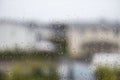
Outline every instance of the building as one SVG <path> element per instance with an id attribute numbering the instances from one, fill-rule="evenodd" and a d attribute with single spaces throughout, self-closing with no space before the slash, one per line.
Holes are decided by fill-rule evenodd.
<path id="1" fill-rule="evenodd" d="M 1 21 L 0 24 L 0 49 L 4 50 L 7 49 L 13 49 L 17 47 L 17 48 L 21 48 L 26 50 L 28 49 L 32 49 L 30 48 L 42 51 L 54 51 L 54 47 L 55 48 L 52 42 L 48 40 L 50 39 L 48 38 L 51 38 L 52 32 L 47 26 L 49 25 L 38 24 L 33 22 L 25 22 L 9 21 Z"/>
<path id="2" fill-rule="evenodd" d="M 120 25 L 116 25 L 115 23 L 76 23 L 72 24 L 69 24 L 69 28 L 67 33 L 68 43 L 68 49 L 70 56 L 75 57 L 85 56 L 87 53 L 87 55 L 100 52 L 114 52 L 119 53 L 120 51 L 119 52 L 120 44 Z"/>

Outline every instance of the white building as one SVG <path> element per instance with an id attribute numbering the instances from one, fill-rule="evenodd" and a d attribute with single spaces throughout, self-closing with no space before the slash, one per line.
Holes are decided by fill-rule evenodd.
<path id="1" fill-rule="evenodd" d="M 7 24 L 0 24 L 0 42 L 1 46 L 0 44 L 0 49 L 11 48 L 15 48 L 16 46 L 22 48 L 27 48 L 33 46 L 33 44 L 35 41 L 34 34 L 30 32 L 27 28 L 28 27 L 25 27 L 21 25 Z"/>
<path id="2" fill-rule="evenodd" d="M 0 24 L 0 49 L 4 50 L 5 49 L 13 49 L 17 47 L 17 48 L 28 49 L 34 48 L 38 50 L 53 51 L 54 49 L 54 48 L 53 44 L 49 41 L 47 40 L 49 39 L 51 34 L 50 32 L 51 31 L 46 28 L 42 29 L 41 27 L 32 26 L 35 28 L 32 28 L 28 25 L 16 23 L 3 22 L 1 23 Z M 50 47 L 47 47 L 48 46 Z"/>
<path id="3" fill-rule="evenodd" d="M 91 67 L 95 68 L 102 65 L 104 66 L 108 66 L 113 67 L 120 66 L 120 54 L 118 53 L 96 53 L 93 57 Z"/>

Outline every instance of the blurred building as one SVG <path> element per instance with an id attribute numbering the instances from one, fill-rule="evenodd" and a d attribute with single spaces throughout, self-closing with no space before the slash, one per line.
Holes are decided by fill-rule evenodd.
<path id="1" fill-rule="evenodd" d="M 21 48 L 26 50 L 29 49 L 34 49 L 42 51 L 54 51 L 54 47 L 55 48 L 52 42 L 48 40 L 51 38 L 52 32 L 47 26 L 49 25 L 40 24 L 32 22 L 23 22 L 15 21 L 11 21 L 7 20 L 9 21 L 0 21 L 0 49 L 13 49 L 17 47 L 17 48 Z"/>
<path id="2" fill-rule="evenodd" d="M 19 47 L 25 49 L 33 48 L 42 51 L 55 51 L 58 53 L 64 54 L 67 53 L 71 56 L 74 57 L 81 57 L 88 55 L 92 55 L 93 53 L 106 52 L 108 53 L 113 52 L 119 53 L 120 43 L 120 25 L 116 23 L 107 22 L 97 23 L 74 23 L 65 23 L 67 24 L 59 23 L 55 23 L 45 24 L 33 21 L 29 22 L 11 21 L 7 20 L 9 21 L 0 21 L 0 48 L 12 48 Z"/>
<path id="3" fill-rule="evenodd" d="M 69 28 L 67 33 L 68 43 L 68 50 L 70 54 L 70 56 L 76 57 L 85 56 L 87 53 L 87 55 L 100 52 L 120 52 L 119 50 L 120 46 L 120 25 L 113 23 L 75 23 L 71 24 L 69 24 Z"/>

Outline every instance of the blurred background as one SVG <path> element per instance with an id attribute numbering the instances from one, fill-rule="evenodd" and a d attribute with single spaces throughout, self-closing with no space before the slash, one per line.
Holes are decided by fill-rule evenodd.
<path id="1" fill-rule="evenodd" d="M 119 11 L 120 5 L 120 0 L 0 0 L 0 80 L 120 80 L 120 9 Z"/>

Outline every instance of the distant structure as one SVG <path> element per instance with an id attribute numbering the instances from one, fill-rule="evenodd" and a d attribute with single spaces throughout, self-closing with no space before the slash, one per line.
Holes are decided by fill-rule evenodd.
<path id="1" fill-rule="evenodd" d="M 52 31 L 49 30 L 51 29 L 49 29 L 47 24 L 43 24 L 31 22 L 23 22 L 15 21 L 11 21 L 7 20 L 9 21 L 0 21 L 0 50 L 11 49 L 17 48 L 21 48 L 26 50 L 31 49 L 33 49 L 41 51 L 54 51 L 54 47 L 55 48 L 52 42 L 49 41 L 49 40 L 52 36 L 53 35 Z"/>
<path id="2" fill-rule="evenodd" d="M 57 53 L 63 54 L 67 54 L 72 57 L 77 58 L 85 56 L 89 56 L 92 54 L 101 52 L 114 53 L 119 53 L 120 51 L 120 24 L 107 22 L 97 23 L 65 23 L 67 24 L 59 23 L 41 24 L 38 22 L 28 22 L 10 21 L 0 21 L 0 49 L 5 48 L 11 48 L 20 47 L 25 49 L 34 48 L 41 51 L 51 51 Z"/>
<path id="3" fill-rule="evenodd" d="M 87 55 L 91 54 L 90 55 L 94 53 L 105 52 L 112 53 L 110 52 L 115 52 L 119 53 L 120 51 L 120 25 L 112 23 L 94 23 L 96 24 L 88 23 L 80 23 L 78 24 L 69 24 L 69 28 L 67 33 L 68 43 L 68 49 L 70 56 L 75 57 L 85 56 L 87 53 Z"/>

